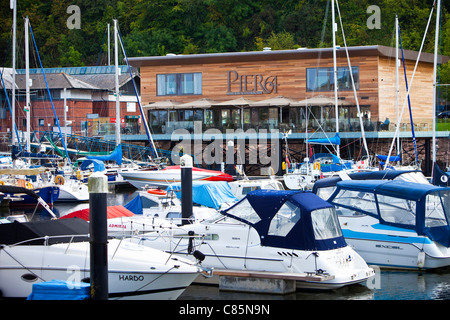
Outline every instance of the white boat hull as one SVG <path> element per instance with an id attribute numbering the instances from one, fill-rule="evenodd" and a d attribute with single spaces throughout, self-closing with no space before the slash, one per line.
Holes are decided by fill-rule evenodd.
<path id="1" fill-rule="evenodd" d="M 378 221 L 368 216 L 354 217 L 341 217 L 339 218 L 344 236 L 348 244 L 355 249 L 369 265 L 376 265 L 383 268 L 398 269 L 423 270 L 441 268 L 450 266 L 450 248 L 445 247 L 436 243 L 425 236 L 420 236 L 412 230 L 394 228 L 378 224 Z"/>
<path id="2" fill-rule="evenodd" d="M 108 244 L 108 283 L 110 299 L 176 299 L 192 282 L 199 274 L 198 267 L 170 259 L 169 255 L 160 251 L 114 240 L 110 240 Z M 84 242 L 68 244 L 59 244 L 47 246 L 5 246 L 0 252 L 0 290 L 3 298 L 26 298 L 31 294 L 33 283 L 54 280 L 61 280 L 78 282 L 90 278 L 89 261 L 89 243 Z"/>
<path id="3" fill-rule="evenodd" d="M 187 257 L 188 239 L 180 240 L 177 234 L 186 235 L 188 230 L 200 235 L 205 233 L 212 236 L 198 240 L 196 249 L 203 253 L 205 258 L 201 265 L 208 268 L 235 270 L 268 271 L 272 272 L 306 274 L 306 273 L 315 274 L 318 268 L 326 274 L 331 275 L 330 279 L 319 281 L 297 281 L 297 287 L 307 289 L 334 289 L 356 283 L 364 283 L 370 277 L 374 275 L 373 269 L 369 268 L 363 259 L 349 246 L 337 249 L 316 252 L 261 246 L 259 237 L 254 229 L 249 230 L 248 226 L 233 226 L 226 230 L 217 230 L 212 224 L 206 229 L 202 224 L 198 223 L 174 230 L 147 234 L 141 238 L 134 238 L 134 242 Z M 248 242 L 242 240 L 248 238 Z"/>
<path id="4" fill-rule="evenodd" d="M 173 183 L 181 182 L 181 169 L 163 169 L 165 170 L 133 171 L 121 172 L 122 177 L 131 184 L 135 187 L 139 189 L 149 186 L 166 187 Z M 224 174 L 220 171 L 202 170 L 195 170 L 193 167 L 192 174 L 192 180 L 213 180 L 218 179 L 217 181 L 221 179 L 221 175 L 225 181 L 229 181 L 232 177 Z"/>

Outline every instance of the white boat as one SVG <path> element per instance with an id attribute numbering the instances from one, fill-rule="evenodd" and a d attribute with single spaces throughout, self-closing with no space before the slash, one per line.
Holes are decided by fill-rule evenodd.
<path id="1" fill-rule="evenodd" d="M 89 195 L 88 188 L 86 184 L 79 180 L 69 178 L 65 179 L 62 175 L 57 175 L 55 178 L 55 182 L 59 189 L 59 194 L 58 198 L 55 202 L 85 202 L 89 201 Z"/>
<path id="2" fill-rule="evenodd" d="M 450 188 L 438 187 L 430 184 L 409 182 L 398 180 L 346 180 L 336 183 L 336 189 L 328 201 L 337 206 L 338 217 L 345 239 L 368 263 L 382 267 L 401 269 L 424 270 L 450 266 L 450 227 L 447 214 L 450 210 Z"/>
<path id="3" fill-rule="evenodd" d="M 141 170 L 122 172 L 120 173 L 124 179 L 137 188 L 140 189 L 147 186 L 156 186 L 167 187 L 170 183 L 181 182 L 181 170 L 180 166 L 170 166 L 160 170 Z M 213 181 L 233 181 L 233 177 L 220 171 L 203 169 L 202 168 L 192 167 L 192 180 Z"/>
<path id="4" fill-rule="evenodd" d="M 177 255 L 186 256 L 198 250 L 206 256 L 201 266 L 223 269 L 278 272 L 299 275 L 316 275 L 320 280 L 304 281 L 297 281 L 297 288 L 332 289 L 365 281 L 374 274 L 373 269 L 369 268 L 364 260 L 345 242 L 338 224 L 334 207 L 310 192 L 267 190 L 257 190 L 251 192 L 243 199 L 229 208 L 219 212 L 208 220 L 161 231 L 145 234 L 139 237 L 129 238 L 130 241 L 160 249 Z"/>
<path id="5" fill-rule="evenodd" d="M 80 219 L 65 219 L 33 222 L 0 224 L 0 241 L 2 245 L 0 251 L 0 290 L 2 298 L 26 298 L 31 294 L 33 283 L 54 280 L 75 280 L 89 282 L 90 272 L 89 268 L 90 246 L 87 235 L 89 231 L 89 223 Z M 108 286 L 110 299 L 176 299 L 192 282 L 200 273 L 200 269 L 195 265 L 180 258 L 176 258 L 158 250 L 111 238 L 108 242 Z"/>

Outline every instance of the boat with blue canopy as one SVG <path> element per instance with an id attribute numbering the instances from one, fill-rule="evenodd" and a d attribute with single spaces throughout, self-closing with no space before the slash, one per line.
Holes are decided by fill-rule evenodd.
<path id="1" fill-rule="evenodd" d="M 336 189 L 327 202 L 336 205 L 339 220 L 345 239 L 368 263 L 390 268 L 425 270 L 450 266 L 450 188 L 436 186 L 429 184 L 408 182 L 399 180 L 346 180 L 337 182 Z"/>
<path id="2" fill-rule="evenodd" d="M 280 273 L 288 273 L 292 275 L 309 275 L 315 280 L 297 281 L 297 288 L 320 289 L 333 289 L 356 283 L 364 282 L 370 277 L 374 275 L 373 271 L 360 256 L 346 242 L 340 229 L 334 207 L 311 192 L 279 190 L 256 190 L 248 193 L 243 199 L 226 209 L 218 211 L 215 215 L 206 220 L 162 231 L 147 233 L 138 238 L 132 238 L 139 243 L 150 246 L 184 257 L 195 251 L 201 251 L 205 257 L 201 265 L 218 270 L 241 270 Z"/>

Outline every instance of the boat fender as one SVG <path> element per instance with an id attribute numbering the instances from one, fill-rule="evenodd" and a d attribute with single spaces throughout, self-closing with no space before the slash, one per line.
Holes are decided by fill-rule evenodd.
<path id="1" fill-rule="evenodd" d="M 57 175 L 55 178 L 55 183 L 59 185 L 64 185 L 65 181 L 64 177 L 61 175 Z"/>
<path id="2" fill-rule="evenodd" d="M 196 249 L 193 253 L 193 255 L 197 260 L 201 262 L 204 261 L 205 257 L 205 256 L 206 255 L 201 252 L 197 250 Z"/>
<path id="3" fill-rule="evenodd" d="M 424 267 L 425 261 L 425 253 L 424 251 L 420 251 L 418 254 L 417 263 L 417 267 L 421 269 L 422 268 Z"/>

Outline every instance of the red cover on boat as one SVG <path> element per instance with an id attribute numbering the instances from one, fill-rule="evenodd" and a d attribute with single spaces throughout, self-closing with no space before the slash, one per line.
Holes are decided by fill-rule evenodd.
<path id="1" fill-rule="evenodd" d="M 124 207 L 120 205 L 116 205 L 118 206 L 108 206 L 107 209 L 107 217 L 108 219 L 112 218 L 127 217 L 134 216 L 134 213 L 133 213 Z M 89 208 L 88 208 L 80 210 L 76 211 L 75 211 L 61 217 L 60 218 L 60 219 L 71 218 L 76 218 L 74 217 L 80 218 L 86 221 L 89 221 Z"/>

